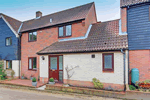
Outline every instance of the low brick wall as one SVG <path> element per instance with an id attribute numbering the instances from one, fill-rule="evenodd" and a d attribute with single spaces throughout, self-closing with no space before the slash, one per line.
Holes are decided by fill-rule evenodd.
<path id="1" fill-rule="evenodd" d="M 93 82 L 87 81 L 81 81 L 73 80 L 69 80 L 69 84 L 74 85 L 72 86 L 83 87 L 87 87 L 94 88 L 94 86 Z M 118 84 L 107 83 L 103 83 L 104 86 L 103 86 L 105 90 L 110 90 L 119 91 L 123 91 L 124 89 L 124 85 Z M 67 80 L 65 79 L 63 80 L 65 84 L 67 84 Z"/>
<path id="2" fill-rule="evenodd" d="M 57 86 L 47 84 L 46 86 L 46 90 L 53 90 L 67 92 L 75 93 L 84 94 L 92 95 L 99 96 L 110 97 L 117 98 L 118 97 L 119 99 L 120 95 L 124 96 L 126 94 L 124 92 L 120 92 L 108 91 L 102 90 L 90 89 L 86 88 L 72 87 Z"/>

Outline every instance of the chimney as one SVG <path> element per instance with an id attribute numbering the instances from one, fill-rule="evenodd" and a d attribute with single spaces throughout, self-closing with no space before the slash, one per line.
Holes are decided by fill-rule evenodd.
<path id="1" fill-rule="evenodd" d="M 41 17 L 42 17 L 42 12 L 38 11 L 36 13 L 36 18 Z"/>
<path id="2" fill-rule="evenodd" d="M 122 33 L 127 32 L 127 8 L 121 8 L 121 31 L 124 32 Z"/>

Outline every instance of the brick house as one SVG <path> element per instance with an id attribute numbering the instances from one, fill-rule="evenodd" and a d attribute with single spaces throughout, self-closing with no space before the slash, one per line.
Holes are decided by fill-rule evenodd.
<path id="1" fill-rule="evenodd" d="M 149 0 L 131 0 L 129 1 L 125 0 L 121 0 L 121 9 L 125 9 L 126 14 L 125 16 L 127 19 L 128 38 L 129 58 L 129 74 L 133 68 L 138 68 L 139 72 L 139 80 L 141 81 L 145 80 L 150 79 L 150 73 L 149 75 L 150 69 L 150 42 L 149 44 L 150 37 L 150 33 L 149 35 L 150 29 L 149 30 L 150 22 L 150 4 Z M 129 78 L 131 83 L 131 75 Z"/>
<path id="2" fill-rule="evenodd" d="M 21 75 L 25 75 L 29 79 L 32 75 L 41 81 L 48 82 L 49 78 L 53 77 L 56 82 L 67 83 L 67 73 L 65 69 L 74 67 L 78 65 L 78 68 L 74 69 L 74 74 L 70 79 L 70 84 L 72 85 L 93 87 L 92 78 L 96 78 L 100 80 L 104 85 L 105 89 L 119 89 L 123 90 L 125 86 L 128 82 L 128 72 L 127 74 L 128 68 L 128 44 L 127 40 L 126 29 L 121 24 L 124 19 L 120 20 L 120 19 L 104 22 L 97 22 L 97 20 L 94 1 L 91 3 L 87 4 L 76 7 L 58 12 L 44 16 L 43 17 L 41 11 L 36 12 L 36 18 L 23 22 L 20 32 L 21 34 Z"/>
<path id="3" fill-rule="evenodd" d="M 20 37 L 18 33 L 19 29 L 20 31 L 21 21 L 15 19 L 11 17 L 4 14 L 0 13 L 0 60 L 3 60 L 4 62 L 4 69 L 6 69 L 7 75 L 7 76 L 11 76 L 11 74 L 10 74 L 13 69 L 15 73 L 15 75 L 13 76 L 18 77 L 20 76 L 19 69 L 20 71 Z"/>

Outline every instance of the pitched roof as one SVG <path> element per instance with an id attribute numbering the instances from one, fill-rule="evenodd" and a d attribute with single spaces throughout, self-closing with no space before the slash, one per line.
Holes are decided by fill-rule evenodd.
<path id="1" fill-rule="evenodd" d="M 73 8 L 58 12 L 48 15 L 40 17 L 42 18 L 36 19 L 37 18 L 23 22 L 23 25 L 21 29 L 21 32 L 32 30 L 41 28 L 55 25 L 64 23 L 78 20 L 85 19 L 91 7 L 94 3 L 94 2 L 87 4 Z M 52 23 L 50 23 L 50 19 L 52 19 Z"/>
<path id="2" fill-rule="evenodd" d="M 93 24 L 88 37 L 86 39 L 80 40 L 65 41 L 61 42 L 56 42 L 42 50 L 37 53 L 38 54 L 47 54 L 64 53 L 81 52 L 98 51 L 111 50 L 115 50 L 126 49 L 128 48 L 127 35 L 118 35 L 119 33 L 119 20 L 120 19 L 116 20 L 105 22 Z"/>
<path id="3" fill-rule="evenodd" d="M 121 0 L 120 3 L 120 7 L 123 7 L 137 4 L 148 2 L 150 2 L 150 0 Z"/>
<path id="4" fill-rule="evenodd" d="M 21 24 L 21 21 L 15 19 L 11 17 L 4 14 L 0 13 L 0 15 L 2 15 L 8 23 L 9 23 L 16 33 L 18 33 L 18 30 Z"/>

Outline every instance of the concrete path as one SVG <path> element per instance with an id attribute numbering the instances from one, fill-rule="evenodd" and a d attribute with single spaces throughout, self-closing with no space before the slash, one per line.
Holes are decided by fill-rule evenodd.
<path id="1" fill-rule="evenodd" d="M 5 88 L 0 87 L 0 100 L 117 100 L 119 99 L 107 98 L 92 96 L 93 97 L 89 96 L 77 97 L 78 96 L 64 94 L 60 94 L 44 93 L 36 91 L 24 90 L 11 89 Z"/>
<path id="2" fill-rule="evenodd" d="M 46 86 L 45 84 L 44 86 L 37 88 L 37 90 L 45 90 Z"/>

